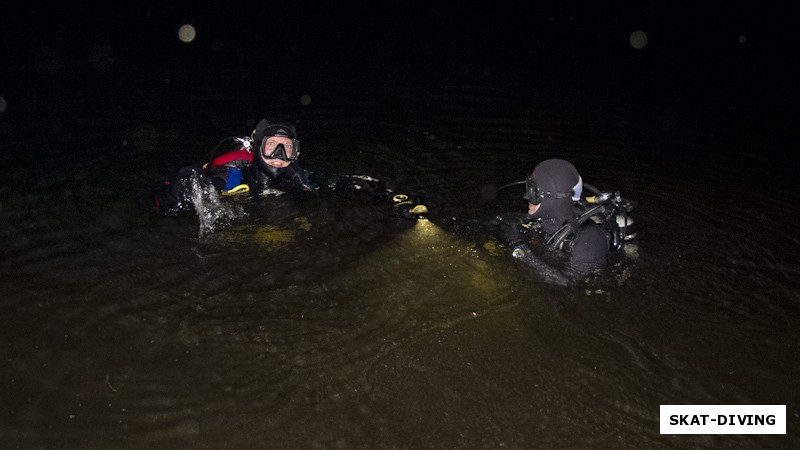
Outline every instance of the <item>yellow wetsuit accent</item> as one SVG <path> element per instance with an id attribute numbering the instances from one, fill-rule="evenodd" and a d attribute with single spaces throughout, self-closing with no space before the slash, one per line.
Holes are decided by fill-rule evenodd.
<path id="1" fill-rule="evenodd" d="M 229 190 L 225 191 L 222 192 L 222 195 L 233 195 L 241 193 L 246 193 L 250 191 L 250 187 L 246 184 L 241 184 Z"/>

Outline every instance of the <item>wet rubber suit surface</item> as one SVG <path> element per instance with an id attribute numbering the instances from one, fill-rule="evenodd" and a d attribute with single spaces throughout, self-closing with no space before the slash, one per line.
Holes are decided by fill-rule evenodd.
<path id="1" fill-rule="evenodd" d="M 231 171 L 223 166 L 204 167 L 198 166 L 186 166 L 179 169 L 173 180 L 165 181 L 163 186 L 154 192 L 151 197 L 158 210 L 165 212 L 187 210 L 192 208 L 192 183 L 195 179 L 201 189 L 214 189 L 220 192 L 224 191 Z M 244 164 L 242 160 L 236 160 L 233 164 L 241 165 L 241 181 L 248 186 L 253 193 L 257 193 L 271 186 L 293 187 L 302 190 L 311 191 L 316 189 L 316 184 L 308 178 L 308 174 L 297 162 L 293 162 L 284 168 L 262 168 L 254 164 Z"/>
<path id="2" fill-rule="evenodd" d="M 418 196 L 399 194 L 376 179 L 368 176 L 324 174 L 306 171 L 296 160 L 282 169 L 258 163 L 259 159 L 245 148 L 234 148 L 221 154 L 204 167 L 196 166 L 187 166 L 180 169 L 172 180 L 166 182 L 150 196 L 152 201 L 160 212 L 171 212 L 191 210 L 193 206 L 192 192 L 195 188 L 204 189 L 213 189 L 219 192 L 224 192 L 243 184 L 247 185 L 251 194 L 256 195 L 269 188 L 291 191 L 326 192 L 348 192 L 372 198 L 391 207 L 392 211 L 401 218 L 414 219 L 426 216 L 422 198 Z"/>
<path id="3" fill-rule="evenodd" d="M 610 249 L 608 236 L 601 226 L 590 220 L 584 223 L 557 249 L 546 245 L 547 240 L 565 224 L 579 213 L 578 208 L 574 208 L 574 214 L 566 218 L 560 217 L 537 218 L 526 214 L 508 214 L 499 216 L 494 220 L 496 236 L 499 240 L 515 250 L 514 255 L 548 281 L 558 284 L 566 285 L 583 279 L 602 264 Z"/>
<path id="4" fill-rule="evenodd" d="M 392 205 L 394 211 L 404 218 L 414 219 L 427 216 L 427 209 L 419 197 L 398 194 L 385 186 L 376 179 L 366 176 L 323 176 L 315 174 L 316 181 L 297 162 L 300 152 L 300 143 L 294 124 L 286 120 L 278 118 L 265 118 L 260 120 L 250 136 L 231 138 L 226 138 L 217 145 L 209 162 L 203 166 L 188 166 L 181 168 L 173 178 L 151 194 L 151 201 L 160 212 L 169 212 L 194 209 L 194 202 L 199 201 L 212 190 L 225 194 L 237 194 L 248 191 L 257 194 L 270 187 L 292 190 L 319 191 L 321 187 L 332 191 L 343 188 L 369 194 Z"/>
<path id="5" fill-rule="evenodd" d="M 593 220 L 586 220 L 581 224 L 578 219 L 585 207 L 577 203 L 581 196 L 582 180 L 573 165 L 561 159 L 549 159 L 538 164 L 526 182 L 527 191 L 524 197 L 529 203 L 529 214 L 507 214 L 499 216 L 494 221 L 497 228 L 497 237 L 515 250 L 514 255 L 539 272 L 550 281 L 560 284 L 568 284 L 583 278 L 600 265 L 611 248 L 609 235 L 614 230 L 605 230 Z M 550 239 L 558 236 L 565 225 L 569 226 L 564 238 L 556 241 Z"/>

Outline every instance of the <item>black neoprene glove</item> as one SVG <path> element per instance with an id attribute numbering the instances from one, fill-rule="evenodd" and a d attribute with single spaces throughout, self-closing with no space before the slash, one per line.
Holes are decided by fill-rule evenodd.
<path id="1" fill-rule="evenodd" d="M 527 246 L 527 241 L 522 234 L 519 222 L 512 219 L 506 218 L 499 223 L 499 238 L 511 248 L 519 248 Z"/>

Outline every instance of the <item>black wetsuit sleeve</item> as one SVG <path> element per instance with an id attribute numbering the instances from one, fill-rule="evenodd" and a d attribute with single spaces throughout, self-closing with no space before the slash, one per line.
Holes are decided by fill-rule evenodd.
<path id="1" fill-rule="evenodd" d="M 309 178 L 308 173 L 297 162 L 293 162 L 286 167 L 278 170 L 278 174 L 283 177 L 307 191 L 312 191 L 317 189 L 317 184 Z"/>
<path id="2" fill-rule="evenodd" d="M 608 241 L 602 229 L 593 222 L 584 224 L 578 230 L 568 253 L 562 254 L 560 250 L 540 245 L 532 250 L 528 244 L 533 240 L 543 241 L 544 237 L 531 227 L 524 227 L 521 221 L 516 229 L 512 228 L 513 220 L 509 220 L 504 234 L 500 234 L 498 238 L 514 250 L 513 255 L 522 263 L 548 282 L 559 285 L 569 285 L 583 280 L 600 265 L 604 257 L 608 252 Z M 520 240 L 525 240 L 525 244 L 520 244 Z"/>
<path id="3" fill-rule="evenodd" d="M 231 172 L 231 169 L 238 169 L 242 173 L 247 169 L 250 164 L 245 160 L 239 159 L 217 166 L 209 165 L 207 172 L 213 183 L 217 191 L 223 191 L 227 186 Z M 230 186 L 229 189 L 234 186 Z"/>
<path id="4" fill-rule="evenodd" d="M 222 191 L 227 184 L 229 172 L 228 168 L 215 169 L 216 168 L 209 171 L 209 176 L 214 186 L 217 191 Z"/>
<path id="5" fill-rule="evenodd" d="M 253 192 L 258 192 L 270 186 L 286 184 L 286 187 L 297 187 L 307 191 L 311 191 L 316 189 L 316 184 L 308 178 L 307 173 L 297 162 L 293 162 L 284 168 L 276 168 L 271 166 L 254 164 L 250 165 L 244 172 L 244 179 Z"/>
<path id="6" fill-rule="evenodd" d="M 494 235 L 500 241 L 513 249 L 523 248 L 527 248 L 530 240 L 538 236 L 538 232 L 534 231 L 530 226 L 527 227 L 523 224 L 528 223 L 523 215 L 516 214 L 505 214 L 496 217 L 493 223 L 495 227 Z"/>
<path id="7" fill-rule="evenodd" d="M 314 172 L 310 177 L 324 190 L 339 194 L 348 194 L 352 193 L 365 194 L 381 199 L 389 199 L 391 191 L 385 185 L 378 180 L 367 176 L 358 176 L 329 174 Z"/>
<path id="8" fill-rule="evenodd" d="M 325 191 L 338 196 L 358 198 L 371 198 L 375 201 L 389 206 L 395 215 L 404 219 L 415 220 L 419 218 L 426 218 L 428 212 L 423 195 L 415 193 L 404 194 L 388 187 L 378 179 L 363 175 L 332 175 L 316 173 L 312 173 L 311 178 Z"/>
<path id="9" fill-rule="evenodd" d="M 203 169 L 201 166 L 185 166 L 180 169 L 171 181 L 165 181 L 163 185 L 151 194 L 152 201 L 160 211 L 165 212 L 188 209 L 191 208 L 192 203 L 191 192 L 193 179 L 197 180 L 199 188 L 208 188 L 213 186 L 213 181 Z"/>

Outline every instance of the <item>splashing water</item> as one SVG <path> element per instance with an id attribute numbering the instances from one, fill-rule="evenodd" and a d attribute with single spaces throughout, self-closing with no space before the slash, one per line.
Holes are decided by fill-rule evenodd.
<path id="1" fill-rule="evenodd" d="M 222 201 L 215 188 L 209 183 L 202 186 L 196 174 L 188 180 L 190 185 L 188 190 L 190 198 L 199 219 L 199 237 L 203 237 L 212 232 L 220 226 L 230 223 L 230 221 L 245 215 L 243 208 L 237 204 L 232 204 Z"/>

